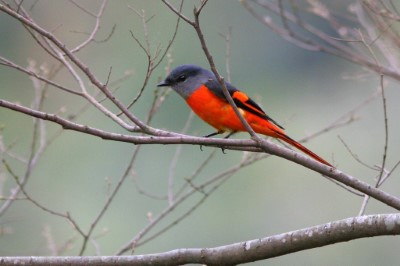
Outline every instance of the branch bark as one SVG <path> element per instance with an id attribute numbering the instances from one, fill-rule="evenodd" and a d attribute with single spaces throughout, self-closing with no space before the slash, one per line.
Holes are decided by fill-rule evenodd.
<path id="1" fill-rule="evenodd" d="M 370 196 L 400 211 L 400 199 L 376 188 L 375 187 L 339 170 L 322 164 L 297 152 L 280 146 L 262 138 L 260 142 L 252 140 L 206 138 L 189 136 L 176 133 L 171 133 L 160 130 L 162 136 L 142 136 L 126 135 L 117 133 L 107 132 L 99 129 L 76 123 L 70 121 L 53 114 L 49 114 L 26 107 L 18 105 L 14 103 L 0 99 L 0 106 L 8 108 L 28 115 L 60 124 L 64 129 L 68 129 L 100 137 L 104 139 L 135 144 L 182 144 L 205 145 L 223 147 L 226 149 L 237 149 L 251 151 L 265 152 L 285 158 L 335 180 Z"/>
<path id="2" fill-rule="evenodd" d="M 400 214 L 386 214 L 382 215 L 373 215 L 354 217 L 327 223 L 312 227 L 258 239 L 251 240 L 213 248 L 196 248 L 178 249 L 163 253 L 131 256 L 108 256 L 86 257 L 4 257 L 0 258 L 0 265 L 19 265 L 23 264 L 36 265 L 109 265 L 113 264 L 124 265 L 150 265 L 154 266 L 161 265 L 165 266 L 174 265 L 179 265 L 191 263 L 211 265 L 233 265 L 267 259 L 304 250 L 315 248 L 362 238 L 389 235 L 396 235 L 400 234 Z"/>

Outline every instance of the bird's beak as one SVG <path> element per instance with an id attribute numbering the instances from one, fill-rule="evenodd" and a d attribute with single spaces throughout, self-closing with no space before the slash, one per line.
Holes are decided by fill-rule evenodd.
<path id="1" fill-rule="evenodd" d="M 161 82 L 157 84 L 157 87 L 163 87 L 170 86 L 169 82 L 168 82 L 165 80 L 161 81 Z"/>

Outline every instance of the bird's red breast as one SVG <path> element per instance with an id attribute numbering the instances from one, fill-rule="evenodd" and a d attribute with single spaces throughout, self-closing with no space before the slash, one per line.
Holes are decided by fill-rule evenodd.
<path id="1" fill-rule="evenodd" d="M 235 113 L 232 107 L 227 100 L 218 96 L 211 91 L 204 85 L 202 85 L 191 94 L 186 100 L 188 104 L 195 113 L 206 122 L 218 130 L 223 132 L 228 131 L 246 131 L 246 130 Z M 261 117 L 240 108 L 238 108 L 243 116 L 255 132 L 269 136 L 276 137 L 281 134 L 285 134 L 283 130 L 267 120 Z M 236 91 L 232 94 L 232 98 L 239 101 L 256 112 L 260 112 L 255 108 L 245 102 L 250 98 L 246 94 L 240 91 Z"/>

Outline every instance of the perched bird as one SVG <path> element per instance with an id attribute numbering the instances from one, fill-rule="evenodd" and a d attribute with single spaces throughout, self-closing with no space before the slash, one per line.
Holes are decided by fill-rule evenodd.
<path id="1" fill-rule="evenodd" d="M 217 130 L 216 132 L 205 136 L 209 137 L 226 132 L 230 132 L 229 136 L 235 132 L 246 131 L 245 128 L 224 95 L 222 88 L 215 76 L 212 72 L 196 65 L 187 64 L 176 67 L 166 78 L 157 85 L 159 87 L 169 86 L 181 96 L 185 99 L 190 108 L 202 119 Z M 324 164 L 332 167 L 332 165 L 302 145 L 285 134 L 282 127 L 262 110 L 259 105 L 255 102 L 243 92 L 239 90 L 229 83 L 225 82 L 228 91 L 241 114 L 256 133 L 277 138 L 295 147 L 316 160 Z"/>

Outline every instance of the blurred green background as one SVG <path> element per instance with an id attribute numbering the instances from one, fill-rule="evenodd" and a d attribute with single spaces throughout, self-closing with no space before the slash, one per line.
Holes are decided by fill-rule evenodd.
<path id="1" fill-rule="evenodd" d="M 363 68 L 340 59 L 324 54 L 303 50 L 283 40 L 258 22 L 236 1 L 210 1 L 204 9 L 201 20 L 207 43 L 221 73 L 225 75 L 225 41 L 219 34 L 226 34 L 232 26 L 231 59 L 232 82 L 259 102 L 270 116 L 282 124 L 293 139 L 300 139 L 326 127 L 369 97 L 379 86 L 379 75 L 348 79 L 343 77 L 359 75 Z M 136 250 L 135 254 L 155 253 L 179 248 L 211 247 L 263 237 L 354 216 L 358 213 L 362 200 L 307 169 L 277 157 L 270 157 L 238 172 L 206 200 L 204 204 L 186 219 L 159 237 Z M 41 158 L 26 187 L 32 197 L 49 208 L 63 213 L 69 212 L 83 229 L 87 229 L 104 204 L 109 193 L 125 170 L 135 146 L 124 143 L 112 142 L 70 131 L 64 131 L 48 148 Z M 120 84 L 116 96 L 126 103 L 134 98 L 142 84 L 147 65 L 145 55 L 132 38 L 130 30 L 144 42 L 141 20 L 127 5 L 143 11 L 149 19 L 148 30 L 153 52 L 160 43 L 163 50 L 171 38 L 177 17 L 159 1 L 109 1 L 96 40 L 106 39 L 114 24 L 116 28 L 112 38 L 103 43 L 93 43 L 77 54 L 104 83 L 112 66 L 111 80 L 115 80 L 132 70 L 134 75 Z M 360 119 L 349 125 L 328 132 L 305 145 L 329 161 L 333 161 L 340 169 L 366 182 L 373 183 L 376 173 L 355 161 L 338 138 L 339 135 L 363 161 L 370 165 L 381 164 L 384 139 L 382 99 L 378 97 L 355 114 Z M 44 232 L 49 231 L 58 247 L 73 237 L 72 246 L 62 255 L 76 255 L 83 241 L 66 221 L 41 210 L 26 200 L 19 200 L 1 218 L 0 255 L 51 255 Z M 137 191 L 133 179 L 129 177 L 94 233 L 101 254 L 111 255 L 147 224 L 147 214 L 151 213 L 155 216 L 168 205 L 166 201 L 150 199 Z M 336 265 L 340 264 L 363 265 L 393 265 L 399 262 L 399 237 L 376 237 L 305 251 L 256 263 L 253 265 Z M 69 47 L 74 47 L 87 37 L 83 32 L 90 32 L 95 20 L 67 1 L 38 1 L 30 13 L 38 24 L 51 31 Z M 177 145 L 149 145 L 142 147 L 134 167 L 134 176 L 141 187 L 151 194 L 166 195 L 168 171 Z M 0 12 L 0 55 L 26 67 L 29 60 L 34 60 L 39 64 L 54 64 L 17 21 Z M 0 107 L 0 120 L 3 145 L 12 145 L 11 152 L 22 157 L 28 157 L 32 134 L 32 119 Z M 0 65 L 0 98 L 30 106 L 34 94 L 31 80 L 25 75 Z M 171 49 L 174 67 L 187 62 L 208 67 L 194 30 L 182 22 L 177 37 Z M 152 121 L 152 126 L 178 132 L 182 130 L 190 110 L 178 95 L 171 93 Z M 389 169 L 398 161 L 399 133 L 400 127 L 396 120 L 400 109 L 397 102 L 400 94 L 395 84 L 389 84 L 386 91 L 389 120 L 389 140 L 388 165 Z M 183 147 L 176 170 L 176 187 L 184 181 L 214 149 L 188 145 Z M 52 88 L 48 91 L 44 110 L 54 114 L 65 107 L 64 117 L 74 113 L 84 104 L 83 100 Z M 141 99 L 131 110 L 141 119 L 145 119 L 151 105 L 158 80 L 165 76 L 166 59 L 155 72 Z M 201 174 L 201 180 L 240 163 L 242 152 L 228 151 L 226 155 L 219 152 Z M 79 118 L 77 122 L 111 131 L 127 133 L 92 107 Z M 213 129 L 195 117 L 188 133 L 198 136 L 210 133 Z M 2 194 L 5 198 L 16 183 L 1 166 Z M 366 214 L 394 212 L 391 208 L 371 199 Z M 389 193 L 399 194 L 398 171 L 382 188 Z M 15 172 L 22 177 L 26 166 L 7 155 L 3 155 Z M 77 84 L 64 69 L 57 77 L 57 81 L 75 88 Z M 175 219 L 193 204 L 195 198 L 176 210 L 163 224 Z M 78 1 L 93 12 L 97 12 L 101 1 Z M 185 1 L 184 11 L 190 18 L 196 1 Z M 52 135 L 61 128 L 46 121 L 47 137 Z M 91 243 L 85 255 L 96 255 L 96 246 Z M 24 1 L 23 5 L 27 10 L 35 1 Z M 247 134 L 241 133 L 236 138 L 248 138 Z"/>

